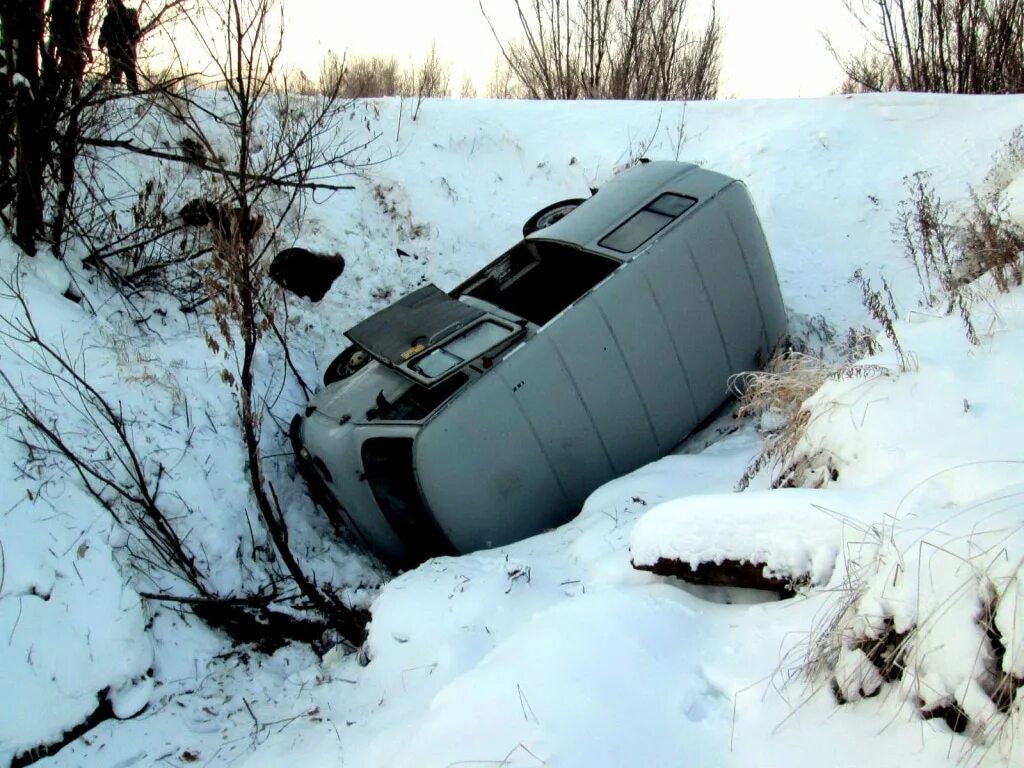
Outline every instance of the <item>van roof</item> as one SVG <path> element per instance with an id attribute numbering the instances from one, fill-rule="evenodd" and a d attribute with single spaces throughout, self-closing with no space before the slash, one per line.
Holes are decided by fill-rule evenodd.
<path id="1" fill-rule="evenodd" d="M 654 161 L 634 166 L 621 172 L 603 185 L 597 193 L 559 221 L 530 235 L 527 239 L 555 240 L 591 249 L 598 248 L 596 243 L 638 210 L 662 193 L 671 192 L 693 197 L 700 201 L 709 198 L 734 181 L 731 177 L 704 169 L 691 163 L 668 161 Z"/>

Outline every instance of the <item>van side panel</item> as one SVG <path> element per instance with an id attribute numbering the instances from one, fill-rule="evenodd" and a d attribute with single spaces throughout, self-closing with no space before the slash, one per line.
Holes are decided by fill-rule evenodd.
<path id="1" fill-rule="evenodd" d="M 417 473 L 422 494 L 439 525 L 459 552 L 503 544 L 565 521 L 577 513 L 588 494 L 615 474 L 602 440 L 552 340 L 543 332 L 458 396 L 422 429 L 415 446 Z"/>
<path id="2" fill-rule="evenodd" d="M 553 338 L 547 333 L 541 333 L 497 368 L 495 373 L 503 382 L 513 401 L 513 406 L 519 409 L 530 424 L 539 441 L 540 446 L 558 480 L 567 504 L 575 511 L 596 485 L 604 482 L 615 471 L 603 438 L 579 392 L 577 381 L 565 364 Z"/>
<path id="3" fill-rule="evenodd" d="M 699 419 L 711 413 L 726 397 L 726 381 L 731 373 L 723 336 L 700 275 L 695 267 L 686 235 L 686 223 L 682 222 L 667 233 L 664 239 L 632 262 L 632 267 L 642 272 L 649 286 L 658 310 L 671 337 L 677 361 L 683 367 Z"/>
<path id="4" fill-rule="evenodd" d="M 682 223 L 694 262 L 705 286 L 723 338 L 731 372 L 750 370 L 755 366 L 759 350 L 764 346 L 765 336 L 758 302 L 744 256 L 719 197 L 708 202 Z"/>
<path id="5" fill-rule="evenodd" d="M 539 335 L 552 340 L 570 375 L 575 392 L 595 426 L 616 474 L 623 474 L 659 455 L 658 444 L 651 422 L 617 343 L 595 298 L 597 294 L 621 296 L 621 269 L 593 293 L 582 299 Z"/>
<path id="6" fill-rule="evenodd" d="M 422 429 L 414 444 L 414 461 L 421 494 L 438 525 L 459 553 L 503 544 L 563 522 L 566 518 L 567 502 L 550 463 L 542 450 L 535 431 L 515 402 L 504 382 L 496 375 L 487 375 L 469 388 Z"/>
<path id="7" fill-rule="evenodd" d="M 625 362 L 626 370 L 641 398 L 646 415 L 652 423 L 660 454 L 668 453 L 700 420 L 687 376 L 676 350 L 673 339 L 651 285 L 638 263 L 634 263 L 617 273 L 604 290 L 595 292 L 595 298 L 612 332 L 613 337 Z M 688 258 L 677 252 L 668 258 Z M 665 247 L 670 248 L 673 240 L 666 239 Z M 641 261 L 653 258 L 652 254 L 641 257 Z M 681 293 L 685 294 L 686 288 L 680 287 Z"/>
<path id="8" fill-rule="evenodd" d="M 767 355 L 785 333 L 788 323 L 780 288 L 766 239 L 748 191 L 742 183 L 736 182 L 722 193 L 722 202 L 746 258 L 748 269 L 754 283 L 766 330 L 767 347 L 764 351 Z"/>

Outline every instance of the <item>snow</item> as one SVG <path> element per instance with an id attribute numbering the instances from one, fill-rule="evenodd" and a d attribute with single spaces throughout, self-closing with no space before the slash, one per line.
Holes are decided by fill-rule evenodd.
<path id="1" fill-rule="evenodd" d="M 1024 176 L 1017 176 L 1009 185 L 1002 190 L 1002 199 L 1006 207 L 1006 212 L 1009 218 L 1024 227 Z"/>
<path id="2" fill-rule="evenodd" d="M 61 737 L 63 730 L 85 719 L 99 705 L 98 692 L 111 687 L 118 717 L 134 716 L 147 702 L 147 670 L 153 665 L 153 646 L 145 630 L 147 617 L 137 593 L 126 587 L 109 545 L 110 522 L 89 505 L 76 488 L 44 489 L 43 494 L 61 493 L 60 507 L 44 498 L 37 504 L 24 497 L 19 500 L 6 496 L 12 504 L 3 515 L 0 567 L 0 624 L 3 633 L 0 654 L 0 689 L 7 691 L 0 719 L 0 759 Z M 9 489 L 16 485 L 13 467 L 3 469 L 2 486 Z M 76 507 L 89 509 L 88 515 L 76 514 Z"/>
<path id="3" fill-rule="evenodd" d="M 457 558 L 439 558 L 392 579 L 333 535 L 292 471 L 285 435 L 267 426 L 268 460 L 301 559 L 318 578 L 345 586 L 344 597 L 373 611 L 368 640 L 360 655 L 286 647 L 269 656 L 238 648 L 173 605 L 139 598 L 139 592 L 174 592 L 182 586 L 162 574 L 142 575 L 128 567 L 128 541 L 74 477 L 18 443 L 23 425 L 8 417 L 0 450 L 0 688 L 10 693 L 0 698 L 0 764 L 26 748 L 49 742 L 90 714 L 107 688 L 116 714 L 41 766 L 175 765 L 534 766 L 700 765 L 815 766 L 940 766 L 967 759 L 984 766 L 1021 764 L 1022 710 L 997 711 L 992 688 L 1008 674 L 1024 676 L 1021 589 L 1024 406 L 1016 395 L 1024 373 L 1024 294 L 981 287 L 973 308 L 981 345 L 969 345 L 958 320 L 917 306 L 917 279 L 889 233 L 907 174 L 928 170 L 939 195 L 964 210 L 1000 146 L 1024 120 L 1021 97 L 948 97 L 890 94 L 795 101 L 734 101 L 694 104 L 426 102 L 413 122 L 407 105 L 389 99 L 362 105 L 380 164 L 349 178 L 356 190 L 315 199 L 303 230 L 284 233 L 290 244 L 344 254 L 347 270 L 322 303 L 290 302 L 288 327 L 295 363 L 310 382 L 344 344 L 339 332 L 427 280 L 448 289 L 516 241 L 523 220 L 551 201 L 587 194 L 635 156 L 675 158 L 697 161 L 746 181 L 761 215 L 794 328 L 821 327 L 820 314 L 839 330 L 870 323 L 850 274 L 886 275 L 904 312 L 896 331 L 913 364 L 900 373 L 891 348 L 866 362 L 888 365 L 894 375 L 831 380 L 806 404 L 812 415 L 800 451 L 830 460 L 839 477 L 820 490 L 770 490 L 766 471 L 742 494 L 733 488 L 761 444 L 754 426 L 722 414 L 678 452 L 594 491 L 575 521 L 521 543 Z M 163 496 L 224 594 L 243 590 L 269 569 L 268 546 L 247 496 L 244 458 L 235 433 L 236 405 L 192 317 L 157 298 L 145 332 L 92 275 L 45 255 L 19 260 L 7 241 L 0 243 L 0 275 L 18 273 L 41 334 L 65 346 L 124 410 L 147 459 L 168 467 Z M 630 564 L 667 556 L 764 561 L 775 574 L 810 573 L 811 585 L 792 601 L 697 587 L 635 570 Z M 3 347 L 3 370 L 76 435 L 90 435 L 90 425 L 38 371 Z M 172 209 L 200 191 L 197 180 L 166 163 L 132 160 L 101 180 L 112 195 L 151 175 L 167 181 Z M 285 423 L 304 400 L 269 351 L 257 363 L 274 415 Z M 885 681 L 870 659 L 870 644 L 891 630 L 909 633 L 900 680 Z M 965 735 L 919 715 L 920 708 L 953 701 L 976 723 Z M 1008 175 L 1003 201 L 1018 205 L 1023 174 Z M 846 705 L 837 705 L 822 659 L 831 659 Z M 996 628 L 1006 650 L 998 659 L 986 639 L 987 622 Z M 81 306 L 60 296 L 73 280 L 86 296 Z M 0 296 L 0 315 L 16 318 L 18 308 Z"/>

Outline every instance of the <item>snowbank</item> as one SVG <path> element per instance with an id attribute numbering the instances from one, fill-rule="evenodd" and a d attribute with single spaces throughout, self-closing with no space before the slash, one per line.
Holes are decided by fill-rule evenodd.
<path id="1" fill-rule="evenodd" d="M 134 716 L 148 704 L 153 682 L 149 674 L 154 661 L 153 644 L 146 630 L 147 616 L 136 593 L 125 587 L 124 577 L 110 547 L 111 525 L 104 512 L 74 488 L 62 487 L 59 507 L 46 497 L 53 491 L 44 487 L 42 499 L 22 497 L 4 512 L 0 541 L 0 683 L 0 765 L 23 750 L 59 741 L 64 732 L 86 719 L 100 704 L 101 694 L 111 702 L 116 717 Z M 13 467 L 5 467 L 0 482 L 5 488 L 14 487 Z"/>
<path id="2" fill-rule="evenodd" d="M 1024 289 L 997 296 L 990 284 L 978 288 L 989 293 L 985 302 L 974 302 L 973 321 L 985 330 L 978 347 L 965 340 L 959 318 L 916 315 L 895 327 L 905 349 L 913 350 L 914 369 L 894 377 L 829 382 L 806 403 L 812 417 L 802 445 L 808 456 L 829 455 L 840 476 L 838 486 L 860 489 L 881 499 L 888 488 L 889 501 L 859 515 L 865 533 L 846 549 L 844 590 L 848 597 L 826 639 L 835 645 L 837 689 L 846 702 L 877 694 L 891 681 L 907 706 L 965 731 L 1003 758 L 1020 754 L 1018 735 L 1022 726 L 1019 689 L 1024 680 L 1019 581 L 1024 570 L 1024 462 L 1018 437 L 1024 433 L 1024 405 L 1015 394 L 1024 375 Z"/>

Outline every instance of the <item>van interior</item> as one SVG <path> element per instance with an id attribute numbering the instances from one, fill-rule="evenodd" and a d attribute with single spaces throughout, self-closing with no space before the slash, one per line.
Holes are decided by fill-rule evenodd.
<path id="1" fill-rule="evenodd" d="M 474 297 L 540 326 L 544 325 L 619 267 L 620 261 L 558 242 L 538 240 L 529 240 L 521 242 L 457 288 L 451 295 L 456 298 L 462 295 Z"/>

